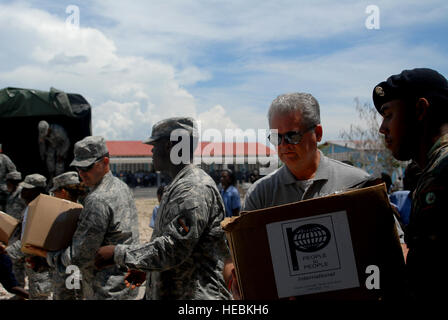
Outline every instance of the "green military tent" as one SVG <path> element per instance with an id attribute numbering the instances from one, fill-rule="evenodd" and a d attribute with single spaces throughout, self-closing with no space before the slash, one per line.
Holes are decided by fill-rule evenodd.
<path id="1" fill-rule="evenodd" d="M 69 157 L 66 162 L 66 170 L 69 169 L 69 164 L 73 158 L 73 146 L 75 142 L 92 134 L 91 125 L 91 107 L 84 97 L 78 94 L 68 93 L 52 88 L 48 91 L 7 87 L 0 90 L 0 142 L 4 154 L 8 155 L 17 166 L 17 170 L 22 172 L 23 177 L 31 173 L 40 173 L 48 177 L 45 163 L 41 161 L 39 153 L 38 136 L 38 121 L 45 120 L 50 124 L 55 123 L 64 127 L 70 139 Z"/>

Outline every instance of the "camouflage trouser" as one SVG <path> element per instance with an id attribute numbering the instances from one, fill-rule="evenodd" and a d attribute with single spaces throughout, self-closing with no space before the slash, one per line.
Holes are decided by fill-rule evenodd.
<path id="1" fill-rule="evenodd" d="M 28 277 L 29 291 L 29 295 L 31 300 L 51 300 L 51 294 L 53 290 L 53 284 L 51 280 L 51 276 L 49 271 L 36 272 L 29 268 L 26 268 L 26 274 Z"/>
<path id="2" fill-rule="evenodd" d="M 64 159 L 66 157 L 61 157 L 63 158 L 62 160 L 58 160 L 59 157 L 57 155 L 57 149 L 53 148 L 51 146 L 47 148 L 46 153 L 46 161 L 47 169 L 51 177 L 53 177 L 61 174 L 64 173 L 65 166 Z"/>
<path id="3" fill-rule="evenodd" d="M 82 292 L 81 288 L 79 289 L 68 289 L 66 285 L 66 281 L 67 277 L 60 274 L 56 271 L 54 270 L 52 272 L 53 290 L 54 288 L 53 296 L 53 300 L 82 300 Z"/>
<path id="4" fill-rule="evenodd" d="M 84 270 L 82 276 L 82 282 L 83 296 L 87 300 L 135 300 L 138 294 L 138 290 L 132 290 L 126 287 L 124 280 L 124 274 L 117 274 L 113 275 L 109 272 L 117 272 L 117 266 L 99 271 L 95 271 L 95 275 Z"/>

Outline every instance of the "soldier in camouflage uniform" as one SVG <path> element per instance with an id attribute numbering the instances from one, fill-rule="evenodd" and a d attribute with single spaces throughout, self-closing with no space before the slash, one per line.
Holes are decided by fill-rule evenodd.
<path id="1" fill-rule="evenodd" d="M 125 286 L 124 278 L 128 268 L 117 266 L 112 266 L 101 271 L 94 270 L 94 253 L 102 246 L 112 244 L 119 244 L 128 245 L 137 244 L 139 240 L 138 219 L 136 206 L 130 189 L 120 180 L 112 175 L 109 166 L 109 155 L 104 138 L 97 136 L 88 136 L 75 144 L 74 149 L 75 160 L 70 164 L 78 169 L 79 174 L 85 185 L 92 189 L 84 200 L 84 208 L 80 214 L 77 227 L 70 246 L 63 251 L 43 253 L 49 265 L 57 270 L 60 274 L 64 274 L 68 266 L 73 265 L 78 267 L 81 272 L 83 297 L 90 300 L 109 299 L 134 299 L 138 294 Z"/>
<path id="2" fill-rule="evenodd" d="M 39 258 L 33 260 L 33 267 L 29 267 L 25 268 L 25 273 L 28 278 L 29 291 L 30 299 L 35 300 L 46 300 L 51 299 L 51 295 L 52 285 L 50 272 L 45 260 Z M 22 188 L 21 197 L 27 205 L 32 201 L 40 194 L 45 192 L 46 182 L 46 178 L 39 174 L 32 174 L 26 176 L 23 182 L 19 183 L 19 187 Z M 7 247 L 7 252 L 8 254 L 15 264 L 33 257 L 30 255 L 25 255 L 21 250 L 21 244 L 20 237 L 22 228 L 19 227 L 11 239 L 11 245 Z M 26 212 L 21 216 L 26 216 L 27 206 L 24 211 Z"/>
<path id="3" fill-rule="evenodd" d="M 385 135 L 386 146 L 398 160 L 414 160 L 423 171 L 412 196 L 412 205 L 409 225 L 405 229 L 405 240 L 409 250 L 406 263 L 411 296 L 415 299 L 442 299 L 442 294 L 447 287 L 446 269 L 441 260 L 446 248 L 447 238 L 445 229 L 447 225 L 448 201 L 448 82 L 441 74 L 431 69 L 422 68 L 410 70 L 405 70 L 399 74 L 391 76 L 385 81 L 378 84 L 373 91 L 373 99 L 375 106 L 383 117 L 380 132 Z"/>
<path id="4" fill-rule="evenodd" d="M 80 182 L 78 174 L 76 171 L 69 171 L 53 178 L 53 186 L 50 190 L 50 193 L 56 197 L 70 201 L 77 202 L 80 197 L 84 197 L 84 193 L 88 190 L 83 190 L 83 186 Z M 61 274 L 55 270 L 52 274 L 53 286 L 53 300 L 80 300 L 82 297 L 81 282 L 78 289 L 74 286 L 70 289 L 66 287 L 67 274 Z"/>
<path id="5" fill-rule="evenodd" d="M 63 173 L 65 168 L 65 163 L 70 145 L 70 141 L 66 131 L 63 127 L 57 124 L 53 124 L 49 125 L 47 121 L 41 120 L 38 125 L 39 137 L 39 148 L 41 160 L 46 162 L 47 168 L 50 178 Z"/>
<path id="6" fill-rule="evenodd" d="M 17 219 L 17 220 L 22 221 L 23 217 L 23 212 L 26 206 L 26 204 L 20 195 L 21 195 L 22 187 L 18 185 L 22 179 L 21 172 L 14 171 L 7 174 L 6 179 L 8 191 L 10 193 L 7 199 L 6 207 L 5 212 Z M 23 258 L 13 263 L 13 271 L 18 282 L 21 287 L 24 287 L 25 283 L 25 271 Z"/>
<path id="7" fill-rule="evenodd" d="M 26 204 L 21 196 L 22 187 L 19 185 L 22 180 L 21 172 L 16 171 L 8 173 L 6 177 L 7 187 L 9 194 L 6 205 L 5 212 L 17 219 L 20 220 L 23 218 L 22 213 L 26 206 Z"/>
<path id="8" fill-rule="evenodd" d="M 8 194 L 6 183 L 6 177 L 7 173 L 11 172 L 16 171 L 16 167 L 9 157 L 6 155 L 2 153 L 2 148 L 0 143 L 0 211 L 5 211 L 6 201 Z"/>
<path id="9" fill-rule="evenodd" d="M 195 147 L 198 141 L 193 118 L 170 118 L 156 123 L 152 130 L 152 135 L 146 143 L 154 145 L 153 152 L 153 161 L 155 169 L 169 175 L 174 180 L 165 189 L 156 218 L 154 231 L 149 243 L 128 246 L 124 245 L 102 247 L 98 252 L 96 258 L 96 265 L 100 268 L 105 265 L 116 263 L 116 264 L 147 272 L 146 283 L 146 299 L 231 299 L 230 293 L 225 286 L 222 271 L 225 259 L 229 257 L 229 250 L 225 240 L 225 236 L 220 224 L 225 214 L 224 206 L 215 182 L 202 170 L 191 164 Z M 182 159 L 175 159 L 169 155 L 173 149 L 173 154 L 178 155 L 179 146 L 181 146 Z M 170 141 L 170 137 L 178 140 L 176 133 L 181 135 L 180 141 Z M 131 282 L 132 272 L 127 279 Z"/>

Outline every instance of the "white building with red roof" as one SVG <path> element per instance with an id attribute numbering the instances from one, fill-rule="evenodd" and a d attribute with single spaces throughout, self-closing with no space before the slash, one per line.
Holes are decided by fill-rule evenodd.
<path id="1" fill-rule="evenodd" d="M 225 167 L 232 168 L 235 172 L 242 171 L 251 171 L 269 163 L 269 161 L 277 161 L 277 155 L 276 151 L 261 143 L 257 142 L 201 142 L 195 152 L 195 163 L 200 164 L 202 168 L 208 171 L 212 171 L 219 170 Z M 152 160 L 152 150 L 153 146 L 142 143 L 142 141 L 106 141 L 110 156 L 111 169 L 114 173 L 125 172 L 153 171 Z"/>

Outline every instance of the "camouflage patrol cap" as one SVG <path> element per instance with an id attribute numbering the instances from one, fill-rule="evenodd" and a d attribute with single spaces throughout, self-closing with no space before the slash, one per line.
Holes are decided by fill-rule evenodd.
<path id="1" fill-rule="evenodd" d="M 68 185 L 72 185 L 79 184 L 80 182 L 78 174 L 76 171 L 69 171 L 64 173 L 53 178 L 53 187 L 49 190 L 52 192 L 60 188 Z"/>
<path id="2" fill-rule="evenodd" d="M 143 142 L 143 143 L 147 144 L 151 144 L 163 137 L 170 137 L 171 133 L 172 132 L 177 129 L 184 129 L 189 135 L 197 138 L 198 136 L 197 127 L 197 123 L 193 118 L 189 117 L 175 117 L 171 118 L 165 119 L 156 123 L 152 128 L 151 137 Z"/>
<path id="3" fill-rule="evenodd" d="M 43 176 L 39 174 L 32 174 L 26 176 L 23 182 L 22 182 L 18 185 L 22 187 L 25 189 L 32 189 L 38 187 L 46 188 L 46 177 Z"/>
<path id="4" fill-rule="evenodd" d="M 9 172 L 6 176 L 6 180 L 21 180 L 22 178 L 22 176 L 20 172 L 16 171 L 11 171 L 13 172 Z"/>
<path id="5" fill-rule="evenodd" d="M 69 166 L 80 167 L 87 167 L 107 154 L 108 150 L 104 138 L 100 136 L 88 136 L 83 139 L 75 143 L 74 148 L 74 159 Z"/>
<path id="6" fill-rule="evenodd" d="M 373 89 L 373 102 L 379 113 L 382 105 L 392 100 L 398 99 L 417 98 L 430 96 L 439 100 L 448 102 L 448 82 L 446 78 L 436 71 L 428 68 L 418 68 L 410 70 L 404 70 L 399 74 L 390 76 L 387 80 L 380 83 Z"/>

